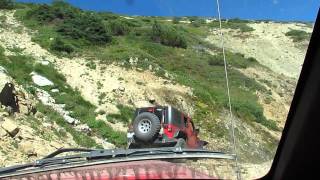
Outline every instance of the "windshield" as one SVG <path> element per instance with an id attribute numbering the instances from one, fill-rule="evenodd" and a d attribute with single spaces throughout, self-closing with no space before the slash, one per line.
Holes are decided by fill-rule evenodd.
<path id="1" fill-rule="evenodd" d="M 281 136 L 313 28 L 319 2 L 315 1 L 310 2 L 279 0 L 258 1 L 244 0 L 233 1 L 227 0 L 184 0 L 127 0 L 95 1 L 0 0 L 0 168 L 35 161 L 61 148 L 113 149 L 117 148 L 132 149 L 175 147 L 190 149 L 205 149 L 234 156 L 234 159 L 187 158 L 183 161 L 175 162 L 213 177 L 233 179 L 240 178 L 246 179 L 259 178 L 266 174 L 270 168 Z"/>

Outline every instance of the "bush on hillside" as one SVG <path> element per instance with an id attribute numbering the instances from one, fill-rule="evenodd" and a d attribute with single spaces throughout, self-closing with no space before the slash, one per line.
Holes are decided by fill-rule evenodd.
<path id="1" fill-rule="evenodd" d="M 195 16 L 189 16 L 188 18 L 190 22 L 191 23 L 199 19 L 199 17 Z"/>
<path id="2" fill-rule="evenodd" d="M 79 14 L 73 18 L 65 20 L 64 23 L 59 25 L 57 31 L 63 35 L 75 39 L 84 39 L 92 43 L 93 44 L 103 44 L 107 43 L 111 41 L 111 36 L 107 30 L 106 26 L 103 24 L 102 20 L 93 14 L 89 13 L 83 13 Z"/>
<path id="3" fill-rule="evenodd" d="M 191 25 L 195 27 L 199 27 L 207 23 L 206 22 L 204 19 L 196 19 L 196 20 L 191 22 Z"/>
<path id="4" fill-rule="evenodd" d="M 109 27 L 113 35 L 119 36 L 120 35 L 124 35 L 128 33 L 129 31 L 129 27 L 125 22 L 117 20 L 113 21 L 112 20 L 109 24 Z"/>
<path id="5" fill-rule="evenodd" d="M 70 44 L 67 43 L 60 38 L 56 38 L 52 43 L 50 48 L 52 48 L 50 49 L 56 51 L 61 52 L 65 52 L 70 54 L 70 53 L 74 52 L 75 48 Z"/>
<path id="6" fill-rule="evenodd" d="M 238 29 L 242 32 L 249 32 L 254 31 L 254 28 L 253 28 L 247 25 L 251 21 L 245 20 L 235 19 L 231 19 L 227 21 L 226 20 L 222 20 L 222 28 L 237 29 Z M 219 28 L 220 26 L 219 21 L 216 20 L 209 23 L 208 26 L 214 28 Z"/>
<path id="7" fill-rule="evenodd" d="M 209 58 L 208 64 L 211 66 L 223 66 L 224 64 L 224 60 L 222 55 L 214 55 L 216 56 L 212 56 L 210 60 Z"/>
<path id="8" fill-rule="evenodd" d="M 44 4 L 39 6 L 31 11 L 28 12 L 27 16 L 30 17 L 31 17 L 42 23 L 49 23 L 54 21 L 59 22 L 63 20 L 74 18 L 76 14 L 77 14 L 81 11 L 80 10 L 63 1 L 55 1 L 50 5 Z"/>
<path id="9" fill-rule="evenodd" d="M 46 4 L 37 6 L 32 10 L 28 12 L 27 17 L 32 18 L 43 24 L 52 24 L 56 25 L 56 29 L 58 33 L 64 36 L 69 37 L 76 40 L 81 39 L 88 41 L 93 44 L 102 44 L 107 43 L 111 41 L 111 36 L 103 22 L 102 18 L 98 15 L 94 13 L 90 12 L 85 12 L 78 9 L 63 1 L 54 1 L 51 6 Z"/>
<path id="10" fill-rule="evenodd" d="M 291 37 L 294 42 L 297 42 L 309 39 L 311 34 L 304 31 L 298 30 L 291 30 L 286 33 L 284 34 L 287 36 Z"/>
<path id="11" fill-rule="evenodd" d="M 14 8 L 14 4 L 13 0 L 0 0 L 0 9 L 13 9 Z"/>
<path id="12" fill-rule="evenodd" d="M 153 24 L 151 37 L 153 41 L 160 43 L 164 45 L 175 47 L 186 48 L 187 46 L 187 42 L 186 40 L 181 33 L 174 28 L 166 25 L 162 25 L 158 23 L 155 20 L 155 23 Z"/>
<path id="13" fill-rule="evenodd" d="M 174 17 L 172 21 L 173 24 L 179 24 L 181 19 L 180 17 Z"/>

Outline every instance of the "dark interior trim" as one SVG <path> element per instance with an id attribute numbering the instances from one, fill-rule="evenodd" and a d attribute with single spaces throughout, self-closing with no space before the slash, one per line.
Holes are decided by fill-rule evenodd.
<path id="1" fill-rule="evenodd" d="M 305 59 L 297 86 L 284 129 L 272 166 L 268 174 L 261 179 L 296 179 L 305 178 L 316 174 L 315 167 L 320 167 L 319 155 L 320 139 L 320 69 L 320 15 L 318 12 L 318 15 L 311 38 Z"/>

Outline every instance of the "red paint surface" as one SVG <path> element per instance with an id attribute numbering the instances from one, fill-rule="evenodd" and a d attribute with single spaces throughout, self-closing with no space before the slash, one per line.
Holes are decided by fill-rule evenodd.
<path id="1" fill-rule="evenodd" d="M 96 180 L 119 179 L 212 179 L 214 178 L 207 175 L 197 171 L 195 171 L 182 165 L 172 163 L 163 161 L 153 160 L 149 160 L 145 161 L 138 161 L 117 163 L 100 165 L 90 166 L 78 168 L 73 168 L 61 170 L 50 171 L 36 174 L 32 174 L 23 176 L 19 176 L 10 178 L 10 179 L 33 180 L 39 179 L 44 180 L 50 179 L 55 180 L 72 180 L 76 179 L 81 180 Z"/>

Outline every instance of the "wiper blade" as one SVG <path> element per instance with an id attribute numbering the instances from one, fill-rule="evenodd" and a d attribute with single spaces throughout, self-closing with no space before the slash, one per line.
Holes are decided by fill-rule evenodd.
<path id="1" fill-rule="evenodd" d="M 154 148 L 134 149 L 120 149 L 104 150 L 100 150 L 92 151 L 87 154 L 87 159 L 97 159 L 101 158 L 118 157 L 126 157 L 143 156 L 153 155 L 174 154 L 215 154 L 226 155 L 224 159 L 234 159 L 233 155 L 228 154 L 220 152 L 209 151 L 204 149 L 187 149 L 179 147 L 167 147 L 165 148 Z"/>
<path id="2" fill-rule="evenodd" d="M 96 151 L 96 149 L 92 149 L 76 148 L 62 148 L 60 149 L 59 149 L 48 155 L 43 158 L 43 159 L 52 158 L 60 154 L 68 152 L 87 152 Z"/>
<path id="3" fill-rule="evenodd" d="M 43 159 L 37 160 L 34 162 L 21 165 L 17 165 L 3 168 L 0 168 L 0 175 L 3 174 L 14 172 L 25 169 L 31 168 L 44 167 L 49 165 L 60 164 L 64 164 L 71 163 L 70 159 L 71 160 L 73 161 L 77 160 L 78 161 L 85 158 L 85 154 L 71 155 L 72 156 L 55 157 L 58 155 L 67 152 L 84 152 L 97 151 L 93 149 L 73 148 L 62 148 L 44 157 Z"/>
<path id="4" fill-rule="evenodd" d="M 18 165 L 10 167 L 0 169 L 0 174 L 6 174 L 28 169 L 33 168 L 42 168 L 59 165 L 76 163 L 78 164 L 83 162 L 85 163 L 90 161 L 111 159 L 114 158 L 124 158 L 145 157 L 160 156 L 164 159 L 163 157 L 170 158 L 170 155 L 183 155 L 182 157 L 188 158 L 199 157 L 203 158 L 207 157 L 221 159 L 226 159 L 233 160 L 235 156 L 232 154 L 227 154 L 222 152 L 218 152 L 210 151 L 203 149 L 186 149 L 178 147 L 167 147 L 163 148 L 156 148 L 134 149 L 103 149 L 99 150 L 87 149 L 60 149 L 54 152 L 42 159 L 38 160 L 33 163 L 30 163 L 22 165 Z M 56 157 L 58 155 L 66 152 L 86 152 L 82 153 L 68 156 Z"/>

